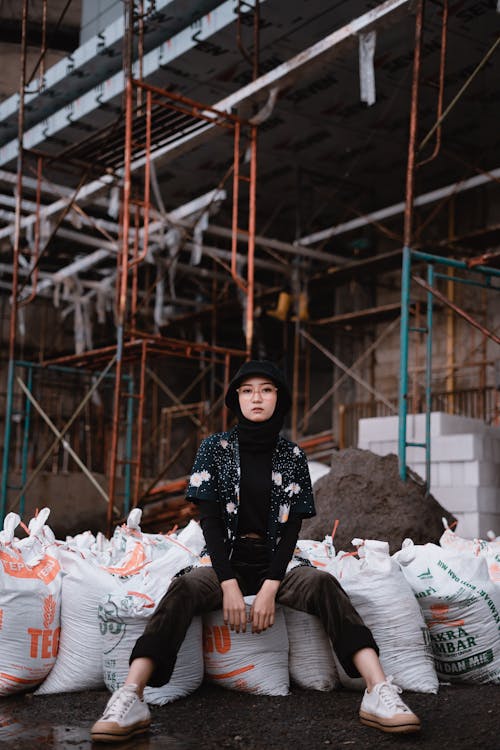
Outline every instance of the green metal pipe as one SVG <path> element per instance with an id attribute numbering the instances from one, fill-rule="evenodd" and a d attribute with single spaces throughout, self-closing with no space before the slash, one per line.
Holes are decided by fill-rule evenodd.
<path id="1" fill-rule="evenodd" d="M 428 493 L 430 491 L 431 475 L 431 420 L 432 398 L 432 347 L 433 325 L 433 293 L 427 292 L 427 328 L 426 351 L 426 369 L 425 386 L 426 404 L 425 433 L 426 453 L 425 457 L 426 467 L 426 488 Z M 427 271 L 427 280 L 430 287 L 434 286 L 434 268 L 433 264 L 428 264 Z"/>
<path id="2" fill-rule="evenodd" d="M 436 264 L 441 264 L 450 267 L 464 269 L 471 273 L 478 273 L 500 277 L 500 270 L 492 267 L 479 265 L 470 269 L 466 262 L 419 251 L 412 250 L 412 257 L 416 260 L 421 260 Z"/>
<path id="3" fill-rule="evenodd" d="M 400 336 L 400 364 L 398 442 L 399 475 L 405 481 L 407 476 L 406 465 L 407 403 L 408 389 L 408 347 L 409 325 L 410 283 L 412 250 L 406 245 L 403 250 L 401 285 L 401 313 Z"/>
<path id="4" fill-rule="evenodd" d="M 486 283 L 477 282 L 472 280 L 458 278 L 444 274 L 439 273 L 435 273 L 434 276 L 435 279 L 444 279 L 451 282 L 469 285 L 495 291 L 500 291 L 500 286 L 493 286 L 490 282 L 486 281 Z M 487 278 L 490 279 L 489 275 Z"/>

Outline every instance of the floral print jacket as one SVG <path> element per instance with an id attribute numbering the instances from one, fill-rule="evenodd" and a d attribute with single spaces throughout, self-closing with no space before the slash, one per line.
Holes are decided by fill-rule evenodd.
<path id="1" fill-rule="evenodd" d="M 195 459 L 186 495 L 188 499 L 194 502 L 198 500 L 213 500 L 221 505 L 227 533 L 227 539 L 231 546 L 237 533 L 238 521 L 240 464 L 237 426 L 230 431 L 214 434 L 202 441 Z M 283 529 L 290 515 L 308 518 L 315 515 L 314 499 L 307 460 L 304 452 L 297 445 L 279 435 L 272 461 L 272 484 L 267 539 L 271 554 L 275 551 Z"/>

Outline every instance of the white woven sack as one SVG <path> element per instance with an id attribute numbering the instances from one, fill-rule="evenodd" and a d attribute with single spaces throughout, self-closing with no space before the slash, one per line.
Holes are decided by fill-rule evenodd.
<path id="1" fill-rule="evenodd" d="M 104 684 L 102 669 L 102 638 L 97 617 L 98 604 L 108 592 L 124 590 L 126 584 L 116 576 L 99 567 L 90 559 L 83 558 L 79 551 L 61 548 L 59 552 L 59 558 L 65 574 L 63 579 L 61 615 L 61 635 L 59 651 L 55 665 L 47 678 L 37 690 L 37 694 L 49 694 L 102 688 Z"/>
<path id="2" fill-rule="evenodd" d="M 446 525 L 445 530 L 439 541 L 441 547 L 450 551 L 456 554 L 468 555 L 471 557 L 484 557 L 487 563 L 489 576 L 491 580 L 498 584 L 500 583 L 500 543 L 495 540 L 486 540 L 477 538 L 472 540 L 462 538 L 456 534 Z"/>
<path id="3" fill-rule="evenodd" d="M 380 660 L 386 674 L 393 676 L 394 682 L 405 690 L 427 693 L 438 693 L 438 680 L 434 666 L 428 631 L 418 603 L 398 566 L 390 557 L 388 543 L 374 540 L 352 540 L 362 558 L 356 562 L 352 556 L 347 557 L 340 553 L 338 562 L 340 583 L 349 596 L 353 605 L 371 631 L 380 650 Z M 347 677 L 347 687 L 362 686 L 360 678 L 354 682 Z M 344 675 L 339 670 L 341 681 Z"/>
<path id="4" fill-rule="evenodd" d="M 260 633 L 251 633 L 251 623 L 247 624 L 246 632 L 237 633 L 224 624 L 221 609 L 203 616 L 203 644 L 206 679 L 223 687 L 245 692 L 269 695 L 285 695 L 289 694 L 288 639 L 283 610 L 278 605 L 275 615 L 275 621 L 272 627 Z M 248 615 L 252 603 L 255 597 L 245 597 Z"/>
<path id="5" fill-rule="evenodd" d="M 110 595 L 101 602 L 98 613 L 103 639 L 103 648 L 102 661 L 105 685 L 111 692 L 123 685 L 128 672 L 130 654 L 137 639 L 142 635 L 147 621 L 155 609 L 155 601 L 149 597 L 135 591 L 122 595 Z M 160 687 L 145 687 L 144 696 L 147 703 L 158 705 L 163 705 L 190 694 L 200 686 L 203 680 L 204 670 L 202 640 L 202 617 L 195 617 L 189 627 L 178 655 L 173 673 L 168 683 Z"/>
<path id="6" fill-rule="evenodd" d="M 42 682 L 54 665 L 58 648 L 60 628 L 60 609 L 62 574 L 59 562 L 52 556 L 46 553 L 40 540 L 35 539 L 37 528 L 33 530 L 34 537 L 24 544 L 15 538 L 14 533 L 21 520 L 17 514 L 9 513 L 5 518 L 4 529 L 0 534 L 0 695 L 6 695 L 31 689 Z"/>
<path id="7" fill-rule="evenodd" d="M 409 540 L 405 540 L 403 547 L 395 556 L 421 607 L 429 630 L 437 674 L 444 680 L 455 682 L 492 683 L 500 684 L 500 587 L 489 579 L 486 558 L 454 553 L 433 544 L 416 546 Z"/>
<path id="8" fill-rule="evenodd" d="M 289 665 L 290 679 L 301 688 L 322 691 L 330 691 L 340 686 L 330 641 L 319 618 L 313 615 L 287 607 L 283 607 L 289 643 Z"/>

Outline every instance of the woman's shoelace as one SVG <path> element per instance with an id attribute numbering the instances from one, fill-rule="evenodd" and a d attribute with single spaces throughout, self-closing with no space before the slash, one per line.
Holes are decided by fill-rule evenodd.
<path id="1" fill-rule="evenodd" d="M 115 717 L 122 718 L 133 702 L 136 696 L 133 694 L 122 691 L 114 696 L 114 698 L 107 706 L 103 715 L 103 719 L 107 719 L 112 716 Z"/>
<path id="2" fill-rule="evenodd" d="M 400 693 L 402 693 L 402 689 L 388 680 L 388 681 L 382 684 L 379 691 L 380 697 L 390 709 L 398 709 L 404 712 L 409 712 L 409 709 L 399 696 Z"/>

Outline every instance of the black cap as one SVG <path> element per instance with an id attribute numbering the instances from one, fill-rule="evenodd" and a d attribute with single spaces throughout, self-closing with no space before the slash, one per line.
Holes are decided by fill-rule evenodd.
<path id="1" fill-rule="evenodd" d="M 265 360 L 250 360 L 241 366 L 231 381 L 228 388 L 225 398 L 225 402 L 228 408 L 237 413 L 239 402 L 238 395 L 236 390 L 245 379 L 255 376 L 264 376 L 273 382 L 278 388 L 278 393 L 281 407 L 285 413 L 289 410 L 292 400 L 285 377 L 281 370 L 272 362 Z"/>

